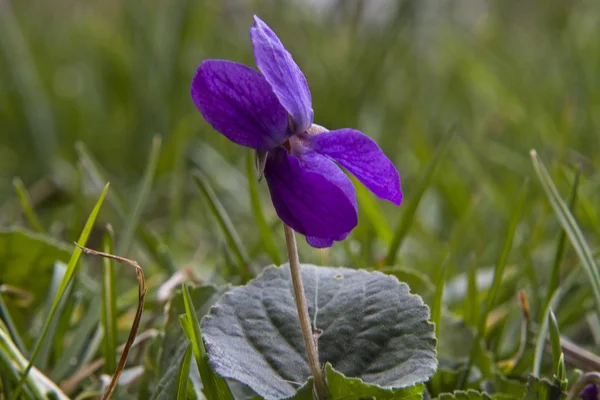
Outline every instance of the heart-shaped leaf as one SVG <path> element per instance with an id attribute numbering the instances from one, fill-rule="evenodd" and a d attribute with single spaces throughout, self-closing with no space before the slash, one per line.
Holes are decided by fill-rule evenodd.
<path id="1" fill-rule="evenodd" d="M 427 380 L 435 371 L 437 365 L 435 349 L 434 326 L 428 321 L 429 311 L 419 296 L 410 295 L 408 286 L 395 278 L 378 272 L 306 265 L 302 265 L 301 272 L 313 327 L 322 331 L 318 341 L 320 362 L 328 362 L 344 376 L 361 378 L 363 382 L 385 388 L 405 388 Z M 291 397 L 308 379 L 310 371 L 307 363 L 294 300 L 289 265 L 278 268 L 268 266 L 260 276 L 243 287 L 236 288 L 224 295 L 210 311 L 201 323 L 208 355 L 214 369 L 219 375 L 245 383 L 266 400 Z"/>

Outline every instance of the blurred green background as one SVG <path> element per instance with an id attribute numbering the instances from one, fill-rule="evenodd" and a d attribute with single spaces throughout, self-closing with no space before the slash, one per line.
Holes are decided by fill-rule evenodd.
<path id="1" fill-rule="evenodd" d="M 205 123 L 190 99 L 190 82 L 200 61 L 211 58 L 227 59 L 255 66 L 248 32 L 255 13 L 276 31 L 305 74 L 312 92 L 316 123 L 332 129 L 353 126 L 375 139 L 400 170 L 405 202 L 398 208 L 378 200 L 358 184 L 359 224 L 347 240 L 325 250 L 314 250 L 299 237 L 301 261 L 338 266 L 382 268 L 387 254 L 386 272 L 395 274 L 431 305 L 444 259 L 448 264 L 444 306 L 474 328 L 484 294 L 474 306 L 466 295 L 469 265 L 482 293 L 489 289 L 494 265 L 501 254 L 521 186 L 528 189 L 500 291 L 489 319 L 488 346 L 498 362 L 517 352 L 521 315 L 516 295 L 522 288 L 528 296 L 533 320 L 537 322 L 555 286 L 549 284 L 561 229 L 535 174 L 528 151 L 535 148 L 551 174 L 563 198 L 569 197 L 576 170 L 582 171 L 574 214 L 597 258 L 600 233 L 600 40 L 600 2 L 596 0 L 516 0 L 286 1 L 150 0 L 146 1 L 0 0 L 0 232 L 9 226 L 35 230 L 67 244 L 76 240 L 105 182 L 112 183 L 89 246 L 100 249 L 105 224 L 112 224 L 116 237 L 115 253 L 137 259 L 146 271 L 149 290 L 146 307 L 154 310 L 141 329 L 156 327 L 162 302 L 157 289 L 177 270 L 189 265 L 201 280 L 214 283 L 244 281 L 244 264 L 254 273 L 267 264 L 284 259 L 285 243 L 264 182 L 258 185 L 258 197 L 252 195 L 251 153 L 228 141 Z M 568 243 L 564 258 L 557 257 L 559 280 L 573 270 L 577 278 L 555 310 L 562 334 L 593 352 L 600 348 L 600 325 L 587 279 Z M 0 266 L 0 278 L 43 299 L 50 284 L 53 257 L 42 267 L 26 245 L 18 250 L 28 262 L 10 264 L 10 250 Z M 98 355 L 98 343 L 74 366 L 61 346 L 77 338 L 84 311 L 63 317 L 52 361 L 35 365 L 54 365 L 53 378 L 59 380 Z M 95 310 L 76 349 L 87 349 L 86 336 L 98 323 L 99 267 L 88 257 L 75 283 L 79 310 Z M 126 338 L 137 295 L 133 271 L 119 267 L 117 292 L 120 313 L 119 340 Z M 9 305 L 28 346 L 37 335 L 39 323 L 23 324 L 27 309 L 12 301 Z M 37 222 L 24 213 L 14 188 L 19 176 L 28 191 Z M 464 337 L 441 345 L 441 359 L 464 357 Z M 223 208 L 216 212 L 191 176 L 201 170 L 201 182 Z M 227 237 L 216 216 L 231 219 Z M 531 357 L 524 358 L 518 374 L 531 368 Z M 260 205 L 267 225 L 256 227 Z M 60 258 L 66 261 L 70 248 L 61 245 Z M 6 271 L 23 275 L 11 282 Z M 442 334 L 455 328 L 442 324 Z"/>
<path id="2" fill-rule="evenodd" d="M 384 258 L 394 232 L 415 202 L 439 143 L 454 129 L 455 135 L 423 196 L 398 255 L 398 264 L 418 270 L 426 280 L 435 281 L 442 260 L 451 252 L 449 278 L 462 273 L 473 255 L 481 268 L 493 265 L 499 256 L 519 188 L 531 177 L 525 210 L 509 261 L 517 278 L 508 284 L 505 299 L 515 307 L 514 293 L 521 288 L 529 290 L 533 308 L 539 307 L 554 255 L 559 226 L 533 172 L 528 150 L 535 148 L 550 170 L 563 196 L 567 197 L 575 168 L 582 168 L 579 207 L 574 211 L 593 248 L 600 233 L 599 207 L 600 125 L 600 4 L 597 0 L 315 1 L 232 1 L 154 0 L 144 1 L 0 0 L 0 225 L 27 225 L 13 190 L 12 178 L 19 176 L 29 190 L 35 211 L 44 229 L 57 239 L 73 242 L 106 180 L 111 182 L 109 205 L 103 209 L 98 225 L 111 222 L 119 240 L 124 236 L 135 245 L 122 247 L 124 254 L 138 258 L 160 280 L 185 264 L 219 273 L 221 266 L 235 264 L 223 235 L 205 199 L 192 182 L 191 171 L 201 169 L 227 212 L 253 262 L 259 267 L 270 262 L 258 234 L 249 198 L 245 164 L 250 153 L 226 140 L 205 123 L 190 99 L 189 86 L 198 64 L 206 58 L 223 58 L 255 66 L 248 31 L 256 13 L 276 31 L 307 77 L 314 102 L 315 122 L 329 128 L 354 127 L 374 137 L 401 172 L 405 201 L 399 209 L 378 200 L 358 186 L 360 223 L 348 240 L 322 252 L 310 248 L 300 238 L 303 261 L 373 268 Z M 283 236 L 269 200 L 265 183 L 258 186 L 264 211 L 280 255 L 284 254 Z M 140 194 L 154 136 L 163 138 L 151 191 Z M 582 311 L 590 310 L 592 298 L 585 291 Z M 590 340 L 589 328 L 578 325 L 573 329 Z M 567 266 L 574 269 L 577 260 L 569 251 Z"/>

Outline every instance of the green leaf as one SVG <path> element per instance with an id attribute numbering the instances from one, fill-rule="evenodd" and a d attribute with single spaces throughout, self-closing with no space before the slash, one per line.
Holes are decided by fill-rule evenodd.
<path id="1" fill-rule="evenodd" d="M 75 272 L 80 257 L 82 253 L 81 247 L 76 247 L 68 263 L 66 272 L 62 280 L 47 317 L 45 321 L 40 335 L 37 341 L 29 362 L 11 397 L 11 400 L 18 399 L 21 387 L 27 378 L 28 374 L 34 363 L 45 339 L 60 301 L 69 283 Z M 85 246 L 90 235 L 96 219 L 108 190 L 109 184 L 106 184 L 84 227 L 78 241 L 78 246 Z"/>
<path id="2" fill-rule="evenodd" d="M 272 230 L 269 226 L 266 220 L 262 209 L 255 170 L 255 166 L 253 160 L 253 152 L 249 151 L 246 160 L 246 171 L 248 180 L 249 194 L 251 202 L 252 210 L 260 237 L 262 245 L 272 261 L 275 265 L 281 265 L 281 259 L 279 253 L 272 236 Z"/>
<path id="3" fill-rule="evenodd" d="M 588 280 L 593 293 L 597 309 L 600 312 L 600 270 L 593 256 L 593 254 L 583 234 L 571 212 L 561 197 L 548 172 L 543 164 L 538 158 L 534 149 L 530 152 L 535 171 L 555 213 L 562 227 L 570 241 L 577 255 L 584 270 L 588 276 Z"/>
<path id="4" fill-rule="evenodd" d="M 545 379 L 540 379 L 529 375 L 528 380 L 527 392 L 522 400 L 559 400 L 562 394 L 560 388 L 549 381 Z"/>
<path id="5" fill-rule="evenodd" d="M 0 267 L 0 282 L 19 288 L 25 289 L 34 296 L 34 307 L 41 303 L 45 298 L 52 276 L 55 262 L 58 261 L 66 263 L 69 259 L 72 250 L 67 246 L 47 236 L 22 230 L 18 228 L 6 229 L 0 229 Z M 37 279 L 30 279 L 33 275 Z"/>
<path id="6" fill-rule="evenodd" d="M 309 312 L 315 328 L 323 331 L 318 342 L 321 363 L 329 362 L 343 374 L 361 379 L 366 383 L 388 388 L 408 387 L 427 380 L 436 370 L 434 327 L 428 320 L 429 312 L 420 297 L 410 294 L 408 286 L 395 278 L 376 272 L 343 268 L 320 267 L 304 264 L 301 269 Z M 292 292 L 289 265 L 278 268 L 268 266 L 260 276 L 243 287 L 235 288 L 220 299 L 201 323 L 210 363 L 218 374 L 244 383 L 265 399 L 279 399 L 293 396 L 299 386 L 306 382 L 310 374 Z"/>
<path id="7" fill-rule="evenodd" d="M 443 393 L 437 398 L 440 400 L 490 400 L 493 398 L 486 393 L 473 390 L 469 390 L 465 391 L 455 391 L 452 393 Z"/>
<path id="8" fill-rule="evenodd" d="M 331 400 L 357 400 L 366 399 L 389 400 L 421 400 L 423 395 L 424 385 L 420 384 L 404 388 L 394 389 L 383 388 L 379 386 L 365 383 L 361 378 L 349 378 L 334 369 L 329 362 L 325 367 L 326 377 L 331 396 Z"/>
<path id="9" fill-rule="evenodd" d="M 182 287 L 184 304 L 186 312 L 188 327 L 191 323 L 191 330 L 185 330 L 189 334 L 188 338 L 191 342 L 199 372 L 202 380 L 204 392 L 208 398 L 221 400 L 234 399 L 226 382 L 223 378 L 215 374 L 215 373 L 209 364 L 197 314 L 192 299 L 186 286 L 183 283 Z"/>

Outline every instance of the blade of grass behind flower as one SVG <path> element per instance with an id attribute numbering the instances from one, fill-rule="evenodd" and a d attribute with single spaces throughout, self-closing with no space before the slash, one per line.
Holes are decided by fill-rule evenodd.
<path id="1" fill-rule="evenodd" d="M 566 234 L 564 229 L 562 229 L 559 235 L 555 253 L 554 260 L 546 295 L 542 310 L 546 309 L 554 292 L 557 288 L 559 284 L 560 274 L 560 266 L 563 259 L 566 240 Z M 577 196 L 577 192 L 580 180 L 580 170 L 577 170 L 571 189 L 569 196 L 568 206 L 570 210 L 573 210 L 575 206 Z M 540 318 L 544 318 L 545 316 L 541 314 Z"/>
<path id="2" fill-rule="evenodd" d="M 118 363 L 117 367 L 112 376 L 111 380 L 102 397 L 102 400 L 106 400 L 110 399 L 116 388 L 120 376 L 125 368 L 129 352 L 134 343 L 141 320 L 144 306 L 145 297 L 147 292 L 143 270 L 137 262 L 126 258 L 110 254 L 89 249 L 78 245 L 78 246 L 85 254 L 109 258 L 135 268 L 136 276 L 138 283 L 138 301 L 136 311 L 129 334 Z"/>
<path id="3" fill-rule="evenodd" d="M 113 260 L 109 258 L 103 258 L 102 273 L 102 282 L 101 297 L 102 301 L 101 312 L 101 326 L 103 330 L 103 350 L 105 363 L 104 364 L 104 373 L 111 374 L 115 369 L 117 364 L 116 359 L 118 340 L 116 297 L 116 284 Z M 103 238 L 103 252 L 109 254 L 113 254 L 114 248 L 114 234 L 111 226 L 107 225 L 106 231 Z"/>
<path id="4" fill-rule="evenodd" d="M 232 252 L 235 256 L 238 263 L 238 268 L 240 268 L 240 274 L 245 281 L 251 278 L 250 263 L 246 250 L 229 216 L 217 197 L 209 183 L 205 175 L 198 170 L 193 173 L 194 181 L 203 194 L 211 210 L 223 232 L 227 240 L 228 245 Z"/>
<path id="5" fill-rule="evenodd" d="M 7 307 L 3 300 L 2 295 L 2 287 L 0 284 L 0 321 L 3 321 L 6 326 L 7 331 L 11 337 L 13 342 L 19 351 L 24 354 L 26 353 L 26 349 L 23 341 L 15 325 Z"/>
<path id="6" fill-rule="evenodd" d="M 44 233 L 45 231 L 40 221 L 35 213 L 31 204 L 30 197 L 25 186 L 20 178 L 16 177 L 13 180 L 13 185 L 15 192 L 17 196 L 23 212 L 31 228 L 40 233 Z"/>
<path id="7" fill-rule="evenodd" d="M 550 202 L 551 206 L 580 260 L 581 265 L 588 276 L 588 280 L 591 286 L 597 309 L 600 313 L 600 271 L 589 246 L 575 219 L 562 199 L 548 172 L 542 162 L 538 159 L 536 151 L 532 150 L 530 154 L 534 167 L 536 173 Z"/>
<path id="8" fill-rule="evenodd" d="M 177 269 L 173 261 L 170 253 L 167 247 L 151 232 L 147 229 L 143 223 L 139 223 L 137 227 L 137 233 L 141 242 L 150 255 L 156 260 L 158 265 L 166 271 L 168 275 L 174 274 Z M 88 149 L 82 142 L 77 142 L 75 147 L 80 163 L 92 181 L 94 185 L 100 187 L 102 182 L 108 181 L 105 178 L 106 174 L 96 161 L 91 155 Z M 125 203 L 121 194 L 114 187 L 108 201 L 120 218 L 126 222 L 127 218 Z"/>
<path id="9" fill-rule="evenodd" d="M 53 166 L 53 159 L 59 152 L 54 117 L 42 83 L 23 31 L 20 25 L 21 18 L 14 14 L 10 1 L 1 1 L 0 6 L 3 12 L 0 12 L 0 50 L 4 56 L 5 64 L 11 82 L 20 101 L 20 110 L 24 115 L 28 126 L 27 130 L 31 137 L 30 142 L 35 153 L 35 160 L 49 169 Z"/>
<path id="10" fill-rule="evenodd" d="M 144 174 L 141 183 L 141 187 L 136 200 L 132 211 L 127 219 L 125 228 L 117 246 L 117 253 L 125 255 L 127 254 L 132 243 L 144 209 L 149 197 L 153 182 L 160 153 L 162 141 L 160 135 L 155 135 L 153 139 L 150 153 Z"/>
<path id="11" fill-rule="evenodd" d="M 187 400 L 187 394 L 188 384 L 189 378 L 190 364 L 193 353 L 193 348 L 190 341 L 188 345 L 181 361 L 177 375 L 178 377 L 178 381 L 176 397 L 177 400 Z"/>
<path id="12" fill-rule="evenodd" d="M 52 321 L 46 332 L 45 338 L 39 351 L 35 366 L 41 370 L 46 370 L 48 362 L 54 347 L 54 341 L 58 331 L 61 319 L 65 317 L 70 318 L 70 314 L 69 310 L 72 309 L 74 298 L 72 297 L 74 282 L 70 281 L 65 287 L 57 306 L 54 312 L 59 316 Z M 61 263 L 56 263 L 54 267 L 47 298 L 45 303 L 47 306 L 46 313 L 50 312 L 53 299 L 57 297 L 62 283 L 67 272 L 67 267 Z M 61 340 L 60 333 L 57 338 Z"/>
<path id="13" fill-rule="evenodd" d="M 448 132 L 442 141 L 438 146 L 432 159 L 429 164 L 421 181 L 421 184 L 413 196 L 406 200 L 407 204 L 405 208 L 400 221 L 395 230 L 388 253 L 383 264 L 389 266 L 394 265 L 399 250 L 411 226 L 416 214 L 417 209 L 424 194 L 431 184 L 438 165 L 444 154 L 445 154 L 449 144 L 454 136 L 454 127 Z"/>
<path id="14" fill-rule="evenodd" d="M 439 355 L 440 334 L 443 304 L 443 296 L 450 257 L 449 254 L 444 261 L 437 280 L 436 283 L 436 289 L 431 309 L 431 320 L 435 325 L 435 333 L 437 340 L 436 349 Z M 429 383 L 431 391 L 435 396 L 441 392 L 441 374 L 434 374 Z"/>
<path id="15" fill-rule="evenodd" d="M 204 345 L 197 315 L 193 303 L 186 285 L 182 284 L 182 292 L 186 314 L 186 321 L 182 325 L 192 344 L 193 351 L 203 385 L 203 389 L 205 394 L 208 399 L 233 400 L 233 396 L 225 379 L 217 375 L 210 366 Z"/>
<path id="16" fill-rule="evenodd" d="M 476 334 L 472 349 L 468 360 L 466 369 L 461 378 L 459 384 L 459 389 L 463 389 L 468 380 L 471 368 L 474 360 L 479 350 L 479 344 L 485 336 L 487 318 L 493 307 L 501 284 L 508 256 L 510 252 L 517 227 L 522 215 L 528 187 L 528 180 L 522 186 L 520 193 L 517 197 L 517 201 L 511 218 L 508 227 L 503 248 L 495 266 L 492 284 L 488 292 L 485 306 L 483 312 L 479 317 Z"/>
<path id="17" fill-rule="evenodd" d="M 537 335 L 533 362 L 532 375 L 536 377 L 540 376 L 543 355 L 545 349 L 549 326 L 549 316 L 552 309 L 556 309 L 559 302 L 562 298 L 570 289 L 577 278 L 577 271 L 573 269 L 554 292 L 549 303 L 547 305 L 544 311 L 538 331 Z"/>
<path id="18" fill-rule="evenodd" d="M 257 181 L 258 178 L 255 172 L 255 168 L 253 158 L 253 154 L 250 150 L 246 159 L 246 169 L 248 181 L 249 192 L 253 214 L 254 216 L 264 249 L 274 264 L 278 266 L 282 264 L 280 256 L 272 236 L 271 233 L 272 231 L 269 227 L 262 210 Z"/>
<path id="19" fill-rule="evenodd" d="M 356 189 L 357 199 L 360 205 L 359 208 L 362 214 L 364 214 L 372 226 L 380 240 L 387 246 L 389 246 L 392 240 L 393 234 L 388 222 L 388 219 L 382 213 L 378 203 L 373 196 L 357 179 L 350 175 L 350 177 Z"/>
<path id="20" fill-rule="evenodd" d="M 77 265 L 82 253 L 81 248 L 76 247 L 73 252 L 68 264 L 65 274 L 50 309 L 50 311 L 45 321 L 28 364 L 10 399 L 17 400 L 20 392 L 30 370 L 38 355 L 42 345 L 45 339 L 57 308 L 65 290 L 74 275 Z M 104 188 L 86 223 L 77 243 L 78 245 L 83 246 L 86 244 L 105 198 L 110 184 L 107 183 Z"/>

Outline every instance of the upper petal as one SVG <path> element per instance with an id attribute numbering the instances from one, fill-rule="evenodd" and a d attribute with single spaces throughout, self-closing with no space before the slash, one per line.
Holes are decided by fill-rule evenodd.
<path id="1" fill-rule="evenodd" d="M 268 150 L 284 142 L 291 134 L 288 128 L 288 115 L 286 110 L 282 107 L 269 84 L 261 74 L 251 68 L 241 64 L 222 60 L 205 60 L 199 67 L 192 83 L 191 94 L 193 101 L 205 119 L 215 129 L 237 144 L 260 150 Z"/>
<path id="2" fill-rule="evenodd" d="M 388 200 L 397 205 L 401 203 L 403 198 L 401 190 L 399 173 L 394 165 L 385 155 L 376 143 L 366 135 L 356 130 L 350 129 L 340 129 L 310 136 L 313 150 L 332 158 L 354 175 L 360 181 L 378 197 Z"/>
<path id="3" fill-rule="evenodd" d="M 310 127 L 313 121 L 313 113 L 311 96 L 306 79 L 299 67 L 294 61 L 291 55 L 285 48 L 275 33 L 261 20 L 254 15 L 255 22 L 250 31 L 250 36 L 253 43 L 254 52 L 257 66 L 271 86 L 280 102 L 292 117 L 295 133 L 303 132 Z"/>
<path id="4" fill-rule="evenodd" d="M 279 217 L 289 226 L 296 231 L 309 237 L 338 240 L 352 230 L 358 222 L 355 190 L 351 182 L 335 163 L 325 157 L 315 153 L 305 153 L 298 157 L 289 155 L 287 151 L 281 147 L 270 152 L 265 171 L 265 175 L 273 203 Z"/>

